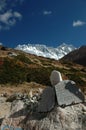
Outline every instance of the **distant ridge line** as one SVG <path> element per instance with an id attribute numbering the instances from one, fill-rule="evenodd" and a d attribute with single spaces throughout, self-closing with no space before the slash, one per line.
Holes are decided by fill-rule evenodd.
<path id="1" fill-rule="evenodd" d="M 60 59 L 72 51 L 76 49 L 76 47 L 74 47 L 74 46 L 70 44 L 70 45 L 64 43 L 59 46 L 55 48 L 53 47 L 49 47 L 45 45 L 37 44 L 22 44 L 24 45 L 19 44 L 15 49 L 17 50 L 21 50 L 28 53 L 37 55 L 38 56 L 43 56 L 44 57 L 53 59 L 58 60 Z"/>

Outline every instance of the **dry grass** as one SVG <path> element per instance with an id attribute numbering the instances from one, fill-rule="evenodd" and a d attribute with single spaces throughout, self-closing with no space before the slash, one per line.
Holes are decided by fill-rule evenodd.
<path id="1" fill-rule="evenodd" d="M 39 89 L 43 89 L 47 87 L 40 84 L 38 84 L 34 82 L 30 82 L 30 83 L 25 82 L 21 84 L 16 85 L 18 84 L 14 85 L 7 84 L 5 85 L 0 85 L 0 94 L 7 93 L 9 95 L 14 94 L 12 93 L 17 93 L 22 92 L 20 93 L 25 93 L 29 94 L 29 93 L 32 89 L 33 93 L 34 93 L 38 91 Z"/>
<path id="2" fill-rule="evenodd" d="M 9 49 L 9 47 L 6 51 L 0 50 L 0 56 L 1 54 L 2 58 L 4 57 L 8 57 L 8 52 L 15 52 L 17 54 L 23 54 L 33 63 L 28 64 L 24 63 L 22 64 L 27 66 L 24 66 L 29 68 L 27 69 L 33 72 L 34 71 L 34 75 L 35 73 L 34 77 L 38 74 L 33 70 L 41 69 L 43 73 L 45 69 L 45 72 L 47 72 L 42 74 L 44 74 L 43 78 L 46 79 L 42 82 L 45 83 L 45 81 L 49 82 L 48 81 L 45 75 L 49 73 L 50 76 L 50 72 L 54 69 L 60 71 L 62 75 L 63 80 L 69 79 L 73 80 L 77 83 L 77 87 L 78 86 L 82 89 L 85 94 L 86 92 L 86 67 L 84 67 L 80 65 L 73 63 L 61 61 L 59 61 L 52 59 L 45 58 L 43 57 L 30 54 L 20 51 L 12 49 Z M 8 84 L 4 85 L 1 85 L 4 87 L 0 87 L 0 93 L 7 92 L 10 94 L 11 93 L 17 92 L 21 92 L 25 93 L 23 92 L 30 93 L 28 92 L 32 89 L 36 91 L 39 88 L 43 88 L 47 87 L 39 84 L 33 83 L 27 83 L 25 82 L 25 83 L 13 85 Z M 35 82 L 37 81 L 33 80 L 31 81 Z M 31 76 L 33 76 L 33 75 L 31 75 L 32 73 L 29 75 Z M 41 79 L 39 77 L 38 81 Z M 81 81 L 81 82 L 78 80 L 79 78 Z M 38 77 L 34 78 L 36 79 L 38 78 Z M 29 82 L 32 80 L 28 81 Z M 13 58 L 12 56 L 11 58 Z M 76 78 L 77 76 L 77 80 Z M 26 81 L 28 80 L 24 80 Z"/>

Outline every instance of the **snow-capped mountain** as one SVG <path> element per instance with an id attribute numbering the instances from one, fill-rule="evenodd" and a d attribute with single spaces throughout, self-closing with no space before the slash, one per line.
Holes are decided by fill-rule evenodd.
<path id="1" fill-rule="evenodd" d="M 54 59 L 58 60 L 59 59 L 63 57 L 69 53 L 70 52 L 76 49 L 73 45 L 68 45 L 64 43 L 63 44 L 59 46 L 57 48 L 49 47 L 45 46 L 47 45 L 33 44 L 29 44 L 25 45 L 27 44 L 19 45 L 14 49 L 21 50 L 28 53 L 38 55 L 36 56 L 41 56 Z"/>

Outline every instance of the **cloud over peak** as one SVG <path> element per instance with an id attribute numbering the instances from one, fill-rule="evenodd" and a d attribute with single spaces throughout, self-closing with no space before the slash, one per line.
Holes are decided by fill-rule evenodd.
<path id="1" fill-rule="evenodd" d="M 75 21 L 73 21 L 73 27 L 75 27 L 84 26 L 86 23 L 86 22 L 79 20 Z"/>
<path id="2" fill-rule="evenodd" d="M 43 10 L 43 15 L 51 15 L 52 13 L 52 11 L 49 11 L 45 10 L 44 12 Z"/>

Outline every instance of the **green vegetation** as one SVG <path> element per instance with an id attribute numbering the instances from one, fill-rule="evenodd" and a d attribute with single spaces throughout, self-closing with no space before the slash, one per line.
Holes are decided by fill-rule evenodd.
<path id="1" fill-rule="evenodd" d="M 4 61 L 3 65 L 2 66 L 1 68 L 0 66 L 0 84 L 11 83 L 20 83 L 26 80 L 26 75 L 27 69 L 21 64 L 16 64 L 18 63 L 14 61 L 16 60 L 12 59 L 5 58 Z"/>
<path id="2" fill-rule="evenodd" d="M 20 61 L 24 63 L 30 64 L 33 63 L 31 60 L 22 53 L 14 57 L 15 62 L 16 61 Z"/>
<path id="3" fill-rule="evenodd" d="M 78 75 L 74 73 L 75 74 L 67 74 L 67 77 L 71 80 L 75 81 L 78 86 L 85 86 L 86 84 L 86 82 L 82 80 L 83 79 L 79 76 L 81 75 Z"/>
<path id="4" fill-rule="evenodd" d="M 48 68 L 41 67 L 35 68 L 32 67 L 32 68 L 27 67 L 26 64 L 23 63 L 29 63 L 28 58 L 21 55 L 18 56 L 13 58 L 4 58 L 3 64 L 0 68 L 0 84 L 4 84 L 8 83 L 15 84 L 21 83 L 25 81 L 29 82 L 33 82 L 31 81 L 46 85 L 50 85 L 50 79 L 49 79 L 51 71 L 55 68 L 50 67 Z"/>
<path id="5" fill-rule="evenodd" d="M 50 85 L 50 75 L 52 71 L 54 68 L 50 67 L 52 68 L 46 68 L 40 67 L 42 68 L 34 68 L 36 69 L 33 68 L 28 71 L 27 78 L 28 83 L 29 82 L 33 81 L 40 84 L 46 85 Z"/>

